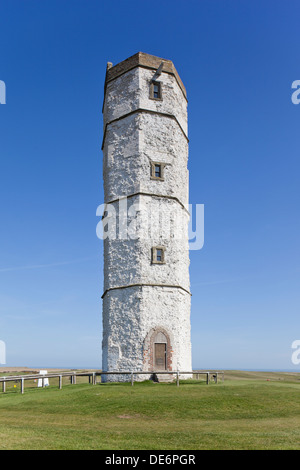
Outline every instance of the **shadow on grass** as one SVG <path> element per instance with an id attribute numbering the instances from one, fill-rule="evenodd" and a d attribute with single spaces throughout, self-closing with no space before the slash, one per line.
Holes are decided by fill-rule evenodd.
<path id="1" fill-rule="evenodd" d="M 147 380 L 143 381 L 134 381 L 133 387 L 136 386 L 177 386 L 176 380 L 169 382 L 162 383 L 151 381 L 153 380 Z M 186 379 L 188 380 L 180 380 L 179 385 L 179 386 L 190 385 L 206 385 L 206 381 L 204 380 Z M 97 385 L 106 386 L 132 386 L 130 382 L 97 382 Z M 211 382 L 210 385 L 218 385 L 213 382 Z"/>

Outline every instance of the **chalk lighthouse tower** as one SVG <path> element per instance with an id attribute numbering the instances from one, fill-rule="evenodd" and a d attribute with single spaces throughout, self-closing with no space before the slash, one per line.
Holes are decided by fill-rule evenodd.
<path id="1" fill-rule="evenodd" d="M 107 235 L 104 240 L 104 268 L 102 366 L 103 371 L 142 371 L 146 372 L 173 371 L 191 371 L 190 300 L 188 226 L 189 221 L 188 202 L 188 173 L 187 100 L 185 88 L 172 62 L 158 57 L 139 52 L 115 66 L 107 64 L 103 110 L 104 129 L 103 140 L 103 167 L 105 210 L 103 222 Z M 121 376 L 113 376 L 115 380 L 127 380 Z M 107 375 L 107 380 L 112 380 L 112 376 Z"/>

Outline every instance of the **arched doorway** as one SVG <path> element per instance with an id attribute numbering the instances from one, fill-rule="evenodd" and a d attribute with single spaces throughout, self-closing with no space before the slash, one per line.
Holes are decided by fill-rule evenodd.
<path id="1" fill-rule="evenodd" d="M 154 370 L 159 371 L 163 371 L 167 370 L 167 338 L 165 334 L 160 331 L 155 335 L 153 343 L 154 343 L 153 351 L 154 355 L 153 362 Z"/>
<path id="2" fill-rule="evenodd" d="M 169 334 L 164 328 L 160 327 L 156 327 L 151 329 L 145 339 L 144 344 L 143 356 L 144 370 L 147 371 L 172 371 L 173 354 L 172 339 Z"/>

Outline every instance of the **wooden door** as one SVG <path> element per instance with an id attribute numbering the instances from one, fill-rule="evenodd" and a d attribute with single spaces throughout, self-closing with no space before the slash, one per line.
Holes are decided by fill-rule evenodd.
<path id="1" fill-rule="evenodd" d="M 155 366 L 155 370 L 166 370 L 166 343 L 156 343 L 154 344 Z"/>

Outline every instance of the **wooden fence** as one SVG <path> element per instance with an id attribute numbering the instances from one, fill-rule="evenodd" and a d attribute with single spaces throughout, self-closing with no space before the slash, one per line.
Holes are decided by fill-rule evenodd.
<path id="1" fill-rule="evenodd" d="M 199 375 L 206 375 L 206 384 L 208 385 L 212 377 L 215 383 L 218 383 L 218 377 L 221 373 L 223 382 L 224 380 L 224 372 L 216 372 L 200 371 L 196 370 L 191 372 L 169 371 L 110 371 L 111 372 L 104 371 L 94 372 L 96 371 L 79 372 L 73 371 L 57 373 L 38 374 L 34 374 L 0 377 L 0 385 L 2 382 L 2 392 L 6 392 L 6 384 L 9 382 L 20 382 L 20 388 L 22 395 L 24 391 L 25 380 L 41 380 L 43 388 L 45 386 L 44 379 L 57 378 L 60 380 L 58 386 L 60 390 L 62 387 L 63 377 L 69 377 L 72 384 L 76 384 L 76 377 L 88 377 L 90 383 L 94 385 L 97 383 L 97 377 L 100 377 L 110 375 L 126 375 L 130 377 L 132 387 L 134 383 L 134 375 L 162 375 L 164 374 L 176 376 L 176 383 L 178 387 L 180 383 L 180 376 L 185 375 L 192 375 L 199 379 Z"/>

